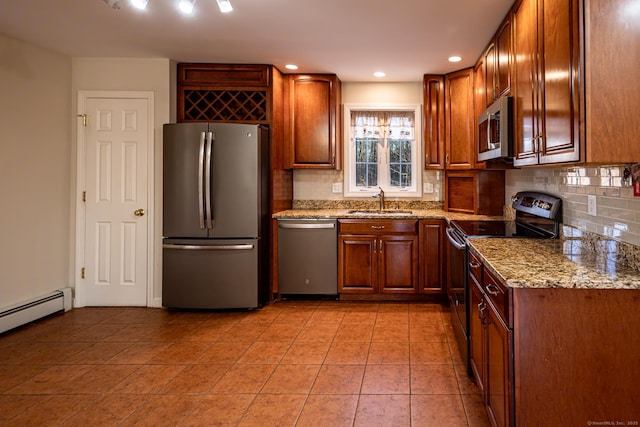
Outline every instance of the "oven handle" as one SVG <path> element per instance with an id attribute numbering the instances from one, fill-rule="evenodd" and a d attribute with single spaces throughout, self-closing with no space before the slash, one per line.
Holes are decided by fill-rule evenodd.
<path id="1" fill-rule="evenodd" d="M 466 245 L 464 241 L 461 242 L 459 239 L 460 239 L 457 235 L 452 229 L 451 227 L 447 227 L 445 231 L 446 231 L 446 234 L 449 241 L 456 249 L 460 250 L 464 250 L 466 247 Z"/>

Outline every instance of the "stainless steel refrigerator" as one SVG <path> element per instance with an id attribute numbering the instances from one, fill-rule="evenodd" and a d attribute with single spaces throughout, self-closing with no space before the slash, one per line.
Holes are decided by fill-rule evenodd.
<path id="1" fill-rule="evenodd" d="M 264 126 L 220 123 L 181 123 L 163 125 L 163 251 L 162 306 L 172 308 L 211 309 L 255 308 L 263 304 L 268 296 L 269 276 L 269 150 L 268 128 Z"/>

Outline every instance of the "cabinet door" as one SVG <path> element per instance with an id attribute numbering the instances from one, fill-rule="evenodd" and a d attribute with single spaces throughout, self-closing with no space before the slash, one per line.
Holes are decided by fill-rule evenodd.
<path id="1" fill-rule="evenodd" d="M 496 73 L 497 71 L 496 46 L 492 41 L 484 52 L 485 75 L 485 94 L 486 100 L 485 105 L 491 105 L 497 97 L 497 78 Z"/>
<path id="2" fill-rule="evenodd" d="M 536 145 L 539 131 L 536 113 L 537 103 L 537 72 L 536 67 L 537 45 L 537 0 L 523 0 L 515 7 L 513 18 L 514 44 L 513 48 L 514 64 L 514 129 L 514 165 L 538 164 L 538 159 Z"/>
<path id="3" fill-rule="evenodd" d="M 289 147 L 288 153 L 290 166 L 294 168 L 313 168 L 326 169 L 339 168 L 339 117 L 338 110 L 340 103 L 340 82 L 335 75 L 315 75 L 288 75 L 288 87 L 287 106 L 289 125 L 286 130 L 286 137 Z"/>
<path id="4" fill-rule="evenodd" d="M 361 293 L 370 294 L 377 292 L 377 252 L 378 240 L 376 236 L 370 235 L 339 235 L 338 240 L 338 293 Z"/>
<path id="5" fill-rule="evenodd" d="M 425 166 L 426 169 L 444 169 L 445 165 L 445 144 L 444 113 L 444 76 L 438 75 L 425 75 L 423 81 L 424 102 Z"/>
<path id="6" fill-rule="evenodd" d="M 512 407 L 511 403 L 512 397 L 510 379 L 510 362 L 511 334 L 492 307 L 488 304 L 486 331 L 486 358 L 485 367 L 486 371 L 485 382 L 485 404 L 488 416 L 493 426 L 512 426 Z"/>
<path id="7" fill-rule="evenodd" d="M 469 322 L 470 346 L 470 363 L 473 373 L 475 381 L 481 395 L 484 396 L 485 392 L 485 371 L 485 353 L 486 331 L 485 324 L 486 312 L 488 308 L 479 285 L 473 276 L 470 275 L 469 279 L 470 297 L 470 318 Z"/>
<path id="8" fill-rule="evenodd" d="M 475 165 L 475 145 L 473 93 L 473 69 L 469 68 L 445 76 L 445 121 L 446 169 L 472 169 Z"/>
<path id="9" fill-rule="evenodd" d="M 580 45 L 578 0 L 539 0 L 538 16 L 543 28 L 539 37 L 539 53 L 541 74 L 539 80 L 541 97 L 539 106 L 542 135 L 541 147 L 539 147 L 541 164 L 578 161 L 580 157 L 580 141 L 579 128 L 580 108 L 579 104 L 581 91 L 579 80 L 579 51 Z"/>
<path id="10" fill-rule="evenodd" d="M 417 293 L 418 285 L 418 236 L 414 235 L 383 235 L 378 238 L 379 284 L 379 292 L 384 293 L 409 293 L 413 294 Z"/>
<path id="11" fill-rule="evenodd" d="M 503 22 L 496 35 L 496 66 L 495 73 L 496 79 L 495 83 L 496 87 L 496 98 L 502 96 L 507 96 L 510 94 L 511 76 L 512 46 L 511 15 L 508 15 Z"/>
<path id="12" fill-rule="evenodd" d="M 438 220 L 433 221 L 429 220 L 421 220 L 420 225 L 419 237 L 420 243 L 420 261 L 419 265 L 420 279 L 420 285 L 419 289 L 420 293 L 431 294 L 445 294 L 445 288 L 444 261 L 443 257 L 445 249 L 444 242 L 444 221 Z"/>

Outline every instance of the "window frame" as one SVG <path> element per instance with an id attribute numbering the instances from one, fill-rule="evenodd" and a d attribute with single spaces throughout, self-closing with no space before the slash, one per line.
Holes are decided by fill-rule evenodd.
<path id="1" fill-rule="evenodd" d="M 414 147 L 411 158 L 412 172 L 412 185 L 409 189 L 399 190 L 386 184 L 382 186 L 386 197 L 401 198 L 422 198 L 422 160 L 423 142 L 422 109 L 421 104 L 391 104 L 387 105 L 369 104 L 343 104 L 343 134 L 344 160 L 343 164 L 344 178 L 343 194 L 345 198 L 366 198 L 371 197 L 380 190 L 378 186 L 365 189 L 357 188 L 356 182 L 355 147 L 355 139 L 351 133 L 351 111 L 381 111 L 414 112 Z M 388 144 L 384 144 L 385 159 L 380 165 L 389 166 Z"/>

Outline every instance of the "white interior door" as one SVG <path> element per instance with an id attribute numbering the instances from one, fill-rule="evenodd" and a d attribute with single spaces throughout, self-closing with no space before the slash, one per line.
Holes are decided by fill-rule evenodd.
<path id="1" fill-rule="evenodd" d="M 84 211 L 84 253 L 80 255 L 84 260 L 80 275 L 80 289 L 76 288 L 79 305 L 96 306 L 147 306 L 149 258 L 148 236 L 149 232 L 149 147 L 151 140 L 149 99 L 130 98 L 86 97 L 85 104 L 86 123 L 84 127 L 85 156 L 84 167 L 84 192 L 82 196 Z M 79 161 L 82 161 L 79 146 Z"/>

